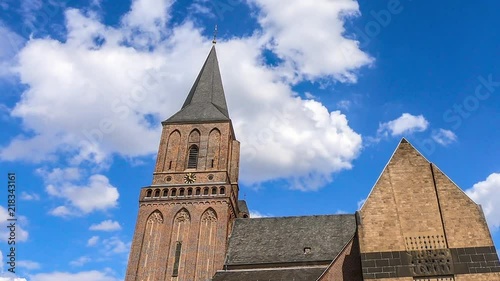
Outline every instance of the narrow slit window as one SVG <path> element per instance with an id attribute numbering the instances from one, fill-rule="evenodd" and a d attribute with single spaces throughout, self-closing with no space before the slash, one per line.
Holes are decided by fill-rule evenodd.
<path id="1" fill-rule="evenodd" d="M 212 159 L 211 162 L 211 168 L 214 168 L 214 159 Z"/>
<path id="2" fill-rule="evenodd" d="M 182 244 L 181 242 L 177 242 L 176 246 L 175 255 L 174 267 L 173 270 L 172 277 L 177 277 L 178 275 L 179 266 L 181 251 Z"/>
<path id="3" fill-rule="evenodd" d="M 192 145 L 189 150 L 188 161 L 187 169 L 196 169 L 197 167 L 198 158 L 199 150 L 197 146 L 196 145 Z"/>
<path id="4" fill-rule="evenodd" d="M 172 168 L 172 161 L 170 161 L 169 164 L 169 170 L 173 169 Z"/>

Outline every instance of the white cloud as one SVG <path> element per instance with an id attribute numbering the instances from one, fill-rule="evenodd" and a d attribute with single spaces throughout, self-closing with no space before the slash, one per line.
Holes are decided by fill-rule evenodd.
<path id="1" fill-rule="evenodd" d="M 22 191 L 20 196 L 21 200 L 30 201 L 36 201 L 40 200 L 40 196 L 38 194 L 34 193 L 28 193 L 24 191 Z"/>
<path id="2" fill-rule="evenodd" d="M 92 236 L 87 242 L 87 246 L 92 247 L 90 246 L 95 246 L 98 242 L 100 238 L 98 237 L 100 236 Z"/>
<path id="3" fill-rule="evenodd" d="M 65 206 L 59 206 L 49 211 L 49 214 L 54 215 L 52 216 L 63 217 L 75 216 L 78 214 L 76 213 Z"/>
<path id="4" fill-rule="evenodd" d="M 37 262 L 32 261 L 28 260 L 21 260 L 16 263 L 16 265 L 19 267 L 24 268 L 29 270 L 33 270 L 40 269 L 41 267 L 41 265 Z"/>
<path id="5" fill-rule="evenodd" d="M 455 133 L 452 131 L 440 128 L 439 130 L 433 131 L 432 136 L 433 140 L 440 144 L 444 146 L 446 146 L 452 143 L 457 141 L 457 137 Z"/>
<path id="6" fill-rule="evenodd" d="M 60 184 L 58 183 L 64 183 L 70 181 L 75 181 L 80 180 L 82 176 L 80 171 L 79 169 L 74 167 L 69 167 L 71 168 L 55 168 L 50 171 L 41 168 L 37 169 L 37 173 L 42 176 L 45 180 L 47 182 Z"/>
<path id="7" fill-rule="evenodd" d="M 282 70 L 289 72 L 300 79 L 305 78 L 314 79 L 325 76 L 332 76 L 339 80 L 352 82 L 356 81 L 357 77 L 354 71 L 360 67 L 371 63 L 373 59 L 359 49 L 359 42 L 345 37 L 345 29 L 344 24 L 347 19 L 359 15 L 359 4 L 353 0 L 342 0 L 338 1 L 322 0 L 309 1 L 297 0 L 289 0 L 285 3 L 280 0 L 251 0 L 260 10 L 258 14 L 258 20 L 263 29 L 264 37 L 269 38 L 271 47 L 278 57 L 286 61 Z"/>
<path id="8" fill-rule="evenodd" d="M 0 281 L 26 281 L 28 280 L 24 278 L 14 277 L 8 277 L 0 276 Z"/>
<path id="9" fill-rule="evenodd" d="M 351 106 L 351 101 L 347 100 L 342 100 L 336 103 L 337 107 L 345 110 L 349 110 L 349 109 Z"/>
<path id="10" fill-rule="evenodd" d="M 392 136 L 400 136 L 406 134 L 410 134 L 414 132 L 422 132 L 426 130 L 429 126 L 429 122 L 425 119 L 423 115 L 416 116 L 408 113 L 403 113 L 400 117 L 394 120 L 384 123 L 380 124 L 377 133 L 381 135 L 387 136 L 389 134 Z"/>
<path id="11" fill-rule="evenodd" d="M 357 202 L 357 208 L 359 211 L 364 204 L 366 200 L 366 198 L 362 199 Z"/>
<path id="12" fill-rule="evenodd" d="M 12 60 L 17 53 L 21 50 L 24 44 L 25 40 L 20 36 L 8 28 L 0 20 L 0 38 L 3 38 L 0 41 L 0 77 L 12 74 L 11 73 L 10 68 L 12 64 Z"/>
<path id="13" fill-rule="evenodd" d="M 129 252 L 131 243 L 126 243 L 124 242 L 119 238 L 115 236 L 108 239 L 105 239 L 102 241 L 104 253 L 107 255 L 114 254 L 118 254 L 127 253 Z"/>
<path id="14" fill-rule="evenodd" d="M 82 256 L 77 259 L 70 262 L 70 265 L 73 266 L 79 267 L 82 266 L 91 261 L 91 259 L 90 258 L 86 256 Z"/>
<path id="15" fill-rule="evenodd" d="M 485 215 L 489 225 L 492 230 L 498 230 L 500 227 L 500 173 L 493 173 L 488 176 L 486 180 L 474 184 L 472 188 L 465 191 L 474 201 L 482 206 Z"/>
<path id="16" fill-rule="evenodd" d="M 95 224 L 91 225 L 89 229 L 91 230 L 98 231 L 116 231 L 121 229 L 121 228 L 120 224 L 116 221 L 109 220 L 105 220 L 98 224 Z"/>
<path id="17" fill-rule="evenodd" d="M 15 223 L 15 235 L 16 243 L 26 241 L 28 238 L 29 234 L 22 225 L 26 223 L 26 219 L 22 219 L 18 214 L 16 214 L 18 221 L 14 222 L 8 221 L 8 219 L 12 218 L 9 213 L 8 209 L 7 209 L 0 205 L 0 241 L 7 241 L 10 236 L 10 230 L 8 227 L 11 223 Z"/>
<path id="18" fill-rule="evenodd" d="M 7 270 L 4 269 L 4 264 L 5 266 L 3 259 L 4 255 L 5 254 L 0 251 L 0 281 L 28 281 L 24 278 L 20 278 L 15 276 L 15 274 L 11 273 Z M 16 264 L 19 265 L 19 263 Z M 9 266 L 11 265 L 6 265 Z"/>
<path id="19" fill-rule="evenodd" d="M 90 271 L 86 271 L 75 273 L 60 272 L 46 273 L 42 273 L 31 276 L 30 281 L 119 281 L 119 279 L 111 276 L 107 273 L 94 270 Z"/>
<path id="20" fill-rule="evenodd" d="M 21 0 L 21 5 L 20 5 L 24 19 L 24 24 L 33 27 L 33 25 L 36 21 L 37 19 L 37 15 L 40 16 L 40 15 L 41 14 L 37 12 L 43 7 L 43 1 L 41 0 Z M 43 13 L 46 17 L 45 13 Z"/>
<path id="21" fill-rule="evenodd" d="M 258 218 L 271 217 L 272 215 L 267 214 L 263 214 L 258 211 L 252 210 L 250 212 L 250 218 Z"/>
<path id="22" fill-rule="evenodd" d="M 174 1 L 170 0 L 133 0 L 131 8 L 129 12 L 123 17 L 123 22 L 126 26 L 139 28 L 141 32 L 156 32 L 159 30 L 164 29 L 167 22 L 169 18 L 168 9 L 170 8 Z"/>
<path id="23" fill-rule="evenodd" d="M 168 20 L 169 1 L 162 1 L 153 11 L 146 9 L 153 2 L 145 0 L 136 0 L 119 27 L 104 26 L 97 18 L 74 9 L 66 11 L 68 40 L 63 42 L 47 38 L 30 40 L 20 53 L 16 72 L 23 83 L 29 86 L 11 112 L 13 116 L 21 119 L 30 136 L 20 135 L 13 139 L 9 145 L 0 149 L 0 160 L 48 161 L 57 159 L 63 155 L 74 166 L 84 163 L 106 167 L 115 154 L 128 159 L 156 153 L 160 134 L 159 121 L 167 118 L 179 109 L 209 49 L 211 39 L 202 37 L 198 28 L 188 20 L 182 24 L 172 27 L 163 36 L 160 30 Z M 351 0 L 333 1 L 321 0 L 314 4 L 296 0 L 289 2 L 284 6 L 275 1 L 254 0 L 258 17 L 263 29 L 249 37 L 220 40 L 217 46 L 227 99 L 237 135 L 242 144 L 241 181 L 252 184 L 279 178 L 288 179 L 291 188 L 306 190 L 317 189 L 332 180 L 332 174 L 351 167 L 361 148 L 361 136 L 350 128 L 346 116 L 339 111 L 329 111 L 321 102 L 301 99 L 290 87 L 303 79 L 328 79 L 356 82 L 356 70 L 373 60 L 358 48 L 358 42 L 344 38 L 346 17 L 359 14 L 357 2 Z M 87 186 L 51 186 L 48 190 L 59 194 L 84 213 L 94 210 L 87 197 L 83 203 L 67 190 L 91 190 L 92 183 L 97 182 L 111 191 L 113 187 L 97 174 Z M 270 47 L 284 62 L 272 67 L 264 64 L 262 50 Z M 123 43 L 124 39 L 134 46 L 141 46 L 141 41 L 154 45 L 152 49 L 135 48 Z M 146 30 L 151 29 L 152 39 L 132 30 L 139 28 Z M 165 36 L 163 41 L 156 41 L 157 37 Z M 298 22 L 296 18 L 309 18 Z M 96 38 L 105 43 L 96 43 Z M 314 34 L 306 30 L 317 30 Z"/>
<path id="24" fill-rule="evenodd" d="M 36 171 L 43 177 L 46 184 L 45 190 L 50 196 L 64 199 L 66 204 L 52 209 L 49 213 L 55 216 L 59 216 L 64 217 L 85 214 L 95 211 L 103 211 L 117 206 L 119 195 L 117 188 L 110 184 L 106 176 L 98 174 L 90 176 L 86 183 L 82 183 L 83 175 L 81 169 L 71 167 L 69 168 L 56 168 L 49 171 L 40 168 Z"/>

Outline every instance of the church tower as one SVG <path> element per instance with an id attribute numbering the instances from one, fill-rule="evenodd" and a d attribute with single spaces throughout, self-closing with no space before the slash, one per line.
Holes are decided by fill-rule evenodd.
<path id="1" fill-rule="evenodd" d="M 233 221 L 236 217 L 248 217 L 248 212 L 243 201 L 238 201 L 239 143 L 235 137 L 226 102 L 215 47 L 213 46 L 180 111 L 162 123 L 163 127 L 152 185 L 144 188 L 140 192 L 138 216 L 127 269 L 125 281 L 177 281 L 191 280 L 195 281 L 208 280 L 223 267 L 228 239 Z"/>

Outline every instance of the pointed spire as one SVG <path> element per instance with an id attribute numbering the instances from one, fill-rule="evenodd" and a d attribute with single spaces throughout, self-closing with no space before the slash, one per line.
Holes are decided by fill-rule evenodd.
<path id="1" fill-rule="evenodd" d="M 229 116 L 218 63 L 215 46 L 213 46 L 202 68 L 181 109 L 181 110 L 165 121 L 163 123 L 180 123 L 185 122 L 190 123 L 194 122 L 215 121 L 230 121 Z"/>

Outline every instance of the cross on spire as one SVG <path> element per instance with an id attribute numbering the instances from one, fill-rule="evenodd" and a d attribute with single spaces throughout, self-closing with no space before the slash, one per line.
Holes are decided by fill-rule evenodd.
<path id="1" fill-rule="evenodd" d="M 217 31 L 218 33 L 217 25 L 215 25 L 213 39 L 212 43 L 215 45 L 217 43 L 216 38 L 217 40 Z"/>

